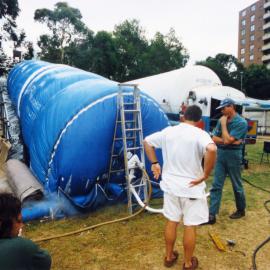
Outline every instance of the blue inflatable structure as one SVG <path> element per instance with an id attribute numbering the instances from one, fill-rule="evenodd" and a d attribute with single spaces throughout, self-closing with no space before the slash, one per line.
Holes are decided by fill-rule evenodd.
<path id="1" fill-rule="evenodd" d="M 117 112 L 118 83 L 92 73 L 83 71 L 69 66 L 31 60 L 22 62 L 13 68 L 9 75 L 7 85 L 10 97 L 15 107 L 20 120 L 23 139 L 29 154 L 31 171 L 44 187 L 48 198 L 55 198 L 62 194 L 78 208 L 92 210 L 100 206 L 120 200 L 125 201 L 126 197 L 124 186 L 125 182 L 124 175 L 119 174 L 108 183 L 108 173 Z M 141 92 L 141 108 L 143 132 L 144 137 L 169 125 L 168 118 L 153 99 Z M 125 100 L 129 101 L 133 98 L 132 93 L 132 88 L 124 87 Z M 27 220 L 36 218 L 35 207 L 31 206 L 32 211 L 25 211 Z M 156 196 L 162 194 L 156 184 L 153 188 Z M 122 144 L 120 141 L 117 146 L 120 154 L 122 150 Z M 150 175 L 150 165 L 147 161 L 146 168 Z"/>

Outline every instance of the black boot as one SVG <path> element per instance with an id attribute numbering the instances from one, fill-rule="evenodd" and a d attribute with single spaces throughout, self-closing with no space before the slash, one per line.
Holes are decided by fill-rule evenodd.
<path id="1" fill-rule="evenodd" d="M 231 219 L 237 219 L 241 218 L 245 216 L 245 210 L 236 210 L 234 213 L 229 216 Z"/>
<path id="2" fill-rule="evenodd" d="M 215 215 L 213 215 L 209 214 L 209 218 L 208 222 L 207 222 L 200 224 L 201 226 L 206 225 L 212 225 L 216 223 L 216 219 Z"/>

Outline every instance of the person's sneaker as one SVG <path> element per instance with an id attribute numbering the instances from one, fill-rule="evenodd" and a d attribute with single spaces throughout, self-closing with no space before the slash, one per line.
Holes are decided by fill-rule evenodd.
<path id="1" fill-rule="evenodd" d="M 245 210 L 239 211 L 241 210 L 238 210 L 236 211 L 228 217 L 232 218 L 230 219 L 237 219 L 241 218 L 245 216 Z"/>
<path id="2" fill-rule="evenodd" d="M 216 223 L 216 219 L 215 215 L 213 215 L 209 214 L 209 220 L 207 222 L 200 224 L 201 226 L 206 225 L 212 225 Z"/>

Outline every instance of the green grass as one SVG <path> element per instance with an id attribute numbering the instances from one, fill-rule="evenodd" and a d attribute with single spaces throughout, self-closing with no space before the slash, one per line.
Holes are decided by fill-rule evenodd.
<path id="1" fill-rule="evenodd" d="M 72 236 L 40 243 L 42 247 L 49 250 L 53 259 L 53 268 L 58 270 L 65 269 L 95 269 L 99 270 L 106 269 L 163 269 L 164 244 L 163 235 L 165 219 L 160 215 L 145 212 L 129 220 L 108 225 Z M 228 216 L 235 208 L 233 194 L 229 178 L 225 183 L 221 209 L 217 223 L 213 226 L 207 226 L 199 227 L 196 250 L 200 263 L 199 269 L 211 270 L 215 269 L 220 270 L 245 270 L 251 268 L 251 257 L 255 247 L 268 237 L 270 233 L 269 222 L 270 215 L 263 207 L 264 200 L 270 200 L 270 194 L 254 188 L 244 182 L 247 200 L 247 215 L 241 220 L 230 220 Z M 126 205 L 111 206 L 83 216 L 55 221 L 43 222 L 36 221 L 26 225 L 25 235 L 31 239 L 64 233 L 128 215 Z M 243 176 L 253 183 L 266 189 L 270 190 L 270 163 L 259 164 L 262 150 L 262 141 L 256 144 L 247 146 L 247 150 L 249 162 L 249 169 L 243 171 Z M 227 238 L 236 240 L 236 246 L 223 253 L 218 251 L 208 236 L 210 231 L 218 234 L 225 244 Z M 269 263 L 270 243 L 257 254 L 257 269 L 266 270 L 270 269 Z M 182 255 L 182 225 L 179 225 L 176 247 Z M 151 205 L 158 208 L 162 205 L 162 199 L 151 200 Z M 181 269 L 181 257 L 174 269 Z M 210 186 L 212 178 L 206 183 Z"/>

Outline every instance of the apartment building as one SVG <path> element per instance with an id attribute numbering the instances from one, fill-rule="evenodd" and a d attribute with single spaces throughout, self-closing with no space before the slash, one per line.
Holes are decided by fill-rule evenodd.
<path id="1" fill-rule="evenodd" d="M 263 54 L 262 59 L 263 63 L 270 69 L 270 0 L 265 0 L 264 5 L 264 13 L 263 17 L 264 21 L 263 30 L 264 30 L 263 41 L 263 45 L 262 50 Z"/>
<path id="2" fill-rule="evenodd" d="M 239 21 L 238 44 L 238 58 L 240 62 L 247 66 L 253 63 L 258 64 L 263 64 L 263 53 L 262 49 L 264 45 L 263 39 L 264 33 L 264 4 L 265 0 L 259 0 L 251 5 L 244 9 L 239 12 Z"/>

